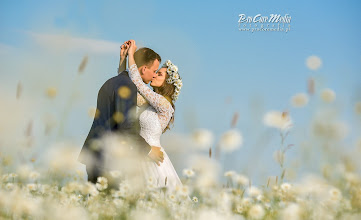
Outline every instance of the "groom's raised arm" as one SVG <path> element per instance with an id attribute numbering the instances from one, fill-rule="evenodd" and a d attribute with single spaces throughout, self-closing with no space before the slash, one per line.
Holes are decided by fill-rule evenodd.
<path id="1" fill-rule="evenodd" d="M 136 106 L 137 102 L 137 92 L 136 87 L 132 83 L 128 77 L 129 80 L 124 80 L 122 84 L 119 88 L 115 90 L 113 95 L 114 99 L 115 107 L 115 115 L 113 116 L 115 121 L 115 129 L 122 133 L 126 133 L 131 135 L 136 143 L 139 150 L 141 154 L 145 155 L 149 154 L 152 148 L 144 139 L 144 138 L 140 136 L 140 132 L 139 123 L 135 115 Z"/>

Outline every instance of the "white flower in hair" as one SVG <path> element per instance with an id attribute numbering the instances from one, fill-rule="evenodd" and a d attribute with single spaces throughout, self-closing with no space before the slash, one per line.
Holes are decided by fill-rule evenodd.
<path id="1" fill-rule="evenodd" d="M 179 74 L 178 73 L 174 73 L 173 76 L 174 79 L 179 79 Z"/>
<path id="2" fill-rule="evenodd" d="M 176 87 L 175 90 L 175 91 L 172 97 L 173 101 L 177 100 L 178 96 L 180 92 L 181 87 L 183 86 L 181 78 L 178 72 L 178 67 L 175 65 L 169 60 L 168 60 L 163 64 L 162 68 L 167 68 L 167 72 L 169 75 L 168 79 L 166 81 L 167 83 L 172 84 Z"/>
<path id="3" fill-rule="evenodd" d="M 171 69 L 173 72 L 178 72 L 178 67 L 174 65 L 173 66 L 172 64 Z"/>
<path id="4" fill-rule="evenodd" d="M 165 81 L 167 81 L 167 83 L 171 84 L 172 83 L 172 79 L 170 78 L 169 78 Z"/>

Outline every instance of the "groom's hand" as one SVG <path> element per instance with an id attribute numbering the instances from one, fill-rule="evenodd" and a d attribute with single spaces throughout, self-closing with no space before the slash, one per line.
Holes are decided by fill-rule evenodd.
<path id="1" fill-rule="evenodd" d="M 159 150 L 161 149 L 160 147 L 152 146 L 151 152 L 150 152 L 148 156 L 156 162 L 158 166 L 160 166 L 160 162 L 163 162 L 164 159 L 163 152 Z"/>

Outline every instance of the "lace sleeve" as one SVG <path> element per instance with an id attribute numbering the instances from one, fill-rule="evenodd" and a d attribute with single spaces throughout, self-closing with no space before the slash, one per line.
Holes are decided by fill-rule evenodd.
<path id="1" fill-rule="evenodd" d="M 159 94 L 158 94 L 150 89 L 143 81 L 141 77 L 136 64 L 134 64 L 129 67 L 130 77 L 133 82 L 136 86 L 140 94 L 145 98 L 148 103 L 156 109 L 162 128 L 162 130 L 164 130 L 168 124 L 169 121 L 173 114 L 174 110 L 171 104 L 166 98 Z"/>

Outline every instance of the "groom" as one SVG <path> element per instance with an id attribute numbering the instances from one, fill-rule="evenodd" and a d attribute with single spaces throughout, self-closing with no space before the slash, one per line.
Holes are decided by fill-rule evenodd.
<path id="1" fill-rule="evenodd" d="M 100 137 L 107 132 L 116 133 L 131 136 L 133 140 L 137 143 L 136 148 L 141 155 L 148 156 L 158 164 L 164 160 L 163 153 L 158 146 L 150 146 L 140 135 L 139 121 L 132 116 L 132 111 L 135 110 L 137 103 L 137 88 L 129 77 L 128 72 L 125 70 L 116 76 L 109 79 L 103 84 L 98 93 L 97 102 L 97 111 L 92 124 L 91 128 L 82 148 L 77 160 L 86 165 L 86 169 L 89 181 L 95 184 L 97 181 L 97 177 L 102 176 L 108 171 L 103 168 L 104 160 L 103 150 L 93 146 Z M 143 81 L 147 84 L 155 77 L 161 61 L 161 57 L 150 48 L 140 48 L 135 54 L 135 60 L 139 69 Z M 122 47 L 121 54 L 127 46 L 127 41 Z M 92 157 L 89 162 L 89 155 Z"/>

